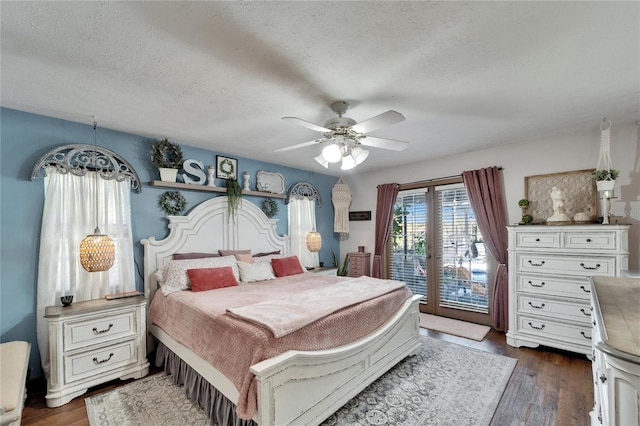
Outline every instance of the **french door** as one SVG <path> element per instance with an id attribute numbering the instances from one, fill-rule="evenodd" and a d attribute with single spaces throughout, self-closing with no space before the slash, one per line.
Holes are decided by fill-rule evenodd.
<path id="1" fill-rule="evenodd" d="M 485 324 L 491 324 L 489 313 L 489 301 L 492 266 L 492 261 L 486 250 L 462 182 L 443 185 L 427 185 L 420 188 L 400 191 L 395 204 L 392 228 L 387 251 L 391 278 L 406 282 L 412 293 L 423 296 L 420 311 Z"/>

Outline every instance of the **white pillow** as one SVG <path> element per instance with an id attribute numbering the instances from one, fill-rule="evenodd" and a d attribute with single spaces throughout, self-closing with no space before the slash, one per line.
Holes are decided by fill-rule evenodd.
<path id="1" fill-rule="evenodd" d="M 187 269 L 194 269 L 213 268 L 218 267 L 231 266 L 236 280 L 239 280 L 240 275 L 235 256 L 223 256 L 221 257 L 177 260 L 172 260 L 166 265 L 162 271 L 157 271 L 155 275 L 161 286 L 163 294 L 167 295 L 176 291 L 188 290 L 191 286 L 188 276 Z"/>
<path id="2" fill-rule="evenodd" d="M 237 263 L 240 273 L 241 281 L 245 283 L 268 280 L 277 278 L 275 276 L 270 262 L 258 262 L 250 263 L 238 261 Z"/>

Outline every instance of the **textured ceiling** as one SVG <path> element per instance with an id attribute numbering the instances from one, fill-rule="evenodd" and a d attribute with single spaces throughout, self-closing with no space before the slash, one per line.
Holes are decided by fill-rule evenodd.
<path id="1" fill-rule="evenodd" d="M 327 173 L 313 160 L 321 149 L 317 145 L 277 154 L 272 150 L 314 139 L 320 134 L 279 119 L 284 116 L 295 116 L 320 125 L 334 116 L 329 107 L 334 100 L 347 100 L 352 106 L 345 115 L 360 122 L 392 108 L 404 114 L 407 121 L 374 131 L 371 135 L 409 141 L 411 146 L 402 153 L 373 148 L 368 159 L 349 174 L 536 138 L 598 127 L 604 116 L 614 123 L 640 117 L 640 2 L 106 2 L 1 2 L 1 22 L 1 106 L 89 124 L 97 117 L 99 126 L 154 138 L 165 137 L 182 144 Z M 339 166 L 331 165 L 328 173 L 340 174 Z"/>

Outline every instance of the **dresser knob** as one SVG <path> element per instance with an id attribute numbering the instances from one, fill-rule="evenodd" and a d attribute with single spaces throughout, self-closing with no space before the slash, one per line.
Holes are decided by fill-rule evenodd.
<path id="1" fill-rule="evenodd" d="M 605 375 L 603 373 L 599 378 L 602 383 L 605 383 L 607 379 Z"/>
<path id="2" fill-rule="evenodd" d="M 536 238 L 535 241 L 538 242 L 541 240 L 538 238 Z"/>
<path id="3" fill-rule="evenodd" d="M 589 243 L 593 241 L 589 238 L 587 238 L 586 241 L 587 242 Z"/>

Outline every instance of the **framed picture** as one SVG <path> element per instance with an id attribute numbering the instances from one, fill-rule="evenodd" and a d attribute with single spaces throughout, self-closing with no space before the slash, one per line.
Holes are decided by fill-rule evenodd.
<path id="1" fill-rule="evenodd" d="M 218 155 L 216 157 L 216 177 L 224 179 L 237 179 L 237 175 L 238 163 L 237 159 L 232 158 Z"/>
<path id="2" fill-rule="evenodd" d="M 371 211 L 350 211 L 349 214 L 349 221 L 370 221 L 371 219 Z"/>
<path id="3" fill-rule="evenodd" d="M 583 213 L 582 218 L 588 217 L 588 220 L 583 220 L 579 222 L 595 222 L 597 214 L 597 196 L 596 185 L 591 173 L 596 169 L 589 169 L 565 172 L 524 177 L 525 198 L 529 200 L 528 214 L 533 215 L 533 223 L 543 223 L 554 214 L 551 193 L 554 187 L 563 192 L 563 204 L 562 208 L 565 214 L 572 220 L 577 213 Z"/>

